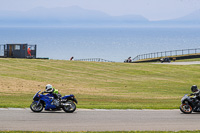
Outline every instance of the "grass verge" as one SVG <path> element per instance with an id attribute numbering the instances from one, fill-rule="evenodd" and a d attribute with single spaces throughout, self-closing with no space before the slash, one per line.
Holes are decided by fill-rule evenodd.
<path id="1" fill-rule="evenodd" d="M 200 58 L 195 58 L 191 59 L 188 59 L 176 60 L 176 62 L 187 62 L 196 61 L 200 61 Z"/>
<path id="2" fill-rule="evenodd" d="M 91 62 L 86 62 L 55 60 L 15 59 L 2 59 L 0 61 L 0 102 L 1 100 L 0 107 L 20 107 L 22 108 L 29 107 L 32 101 L 32 98 L 38 90 L 44 90 L 46 84 L 51 84 L 63 94 L 74 94 L 79 101 L 78 108 L 86 108 L 93 109 L 91 108 L 108 109 L 175 109 L 179 108 L 181 97 L 186 93 L 190 93 L 190 87 L 194 84 L 199 85 L 200 71 L 200 65 L 166 65 L 142 63 L 135 64 L 133 63 L 113 63 Z"/>

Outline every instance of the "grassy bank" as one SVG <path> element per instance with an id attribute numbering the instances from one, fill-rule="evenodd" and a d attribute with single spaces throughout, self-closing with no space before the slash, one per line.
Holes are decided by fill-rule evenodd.
<path id="1" fill-rule="evenodd" d="M 176 60 L 176 62 L 189 62 L 196 61 L 200 61 L 200 58 L 195 58 L 191 59 L 188 59 Z"/>
<path id="2" fill-rule="evenodd" d="M 56 60 L 12 59 L 0 59 L 0 102 L 0 107 L 29 107 L 33 96 L 38 90 L 44 90 L 46 84 L 50 83 L 63 94 L 74 94 L 79 101 L 78 108 L 85 108 L 126 109 L 177 109 L 179 106 L 181 97 L 186 93 L 190 93 L 190 87 L 194 84 L 200 85 L 199 77 L 200 79 L 200 65 L 166 65 L 142 63 L 135 64 L 133 63 L 108 63 L 65 61 Z"/>

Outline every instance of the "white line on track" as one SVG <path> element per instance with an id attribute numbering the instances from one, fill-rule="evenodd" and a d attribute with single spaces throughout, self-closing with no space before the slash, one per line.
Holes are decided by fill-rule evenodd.
<path id="1" fill-rule="evenodd" d="M 77 111 L 167 111 L 178 110 L 180 109 L 155 109 L 157 110 L 153 109 L 77 109 Z M 30 110 L 30 108 L 0 108 L 0 110 Z"/>

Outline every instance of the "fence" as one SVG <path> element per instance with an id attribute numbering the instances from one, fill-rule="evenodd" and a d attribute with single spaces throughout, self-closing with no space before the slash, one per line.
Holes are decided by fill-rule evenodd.
<path id="1" fill-rule="evenodd" d="M 75 59 L 75 61 L 83 61 L 96 62 L 112 62 L 114 61 L 109 61 L 104 59 L 98 58 L 90 58 L 86 59 Z"/>
<path id="2" fill-rule="evenodd" d="M 195 54 L 200 53 L 200 48 L 196 48 L 194 49 L 188 49 L 176 50 L 170 51 L 158 52 L 145 54 L 137 55 L 134 59 L 133 57 L 132 61 L 142 60 L 143 59 L 158 58 L 172 56 L 177 56 L 184 55 Z"/>

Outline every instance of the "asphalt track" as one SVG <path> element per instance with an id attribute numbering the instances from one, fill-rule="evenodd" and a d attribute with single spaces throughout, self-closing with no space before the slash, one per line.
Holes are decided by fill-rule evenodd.
<path id="1" fill-rule="evenodd" d="M 21 131 L 134 131 L 138 130 L 143 131 L 169 131 L 192 130 L 200 130 L 199 121 L 200 123 L 200 113 L 187 114 L 183 114 L 178 110 L 89 110 L 79 109 L 73 113 L 66 113 L 62 111 L 56 112 L 50 112 L 44 111 L 40 113 L 34 113 L 29 109 L 14 109 L 11 108 L 7 109 L 0 109 L 0 131 L 4 131 L 8 130 L 10 131 L 14 130 Z"/>

